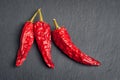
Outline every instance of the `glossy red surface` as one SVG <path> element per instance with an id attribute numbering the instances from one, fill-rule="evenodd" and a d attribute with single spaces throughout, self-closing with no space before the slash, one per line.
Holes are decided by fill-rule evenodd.
<path id="1" fill-rule="evenodd" d="M 61 27 L 60 28 L 53 31 L 52 32 L 52 38 L 57 46 L 59 48 L 68 56 L 72 59 L 80 63 L 87 65 L 91 65 L 96 66 L 100 65 L 100 62 L 89 56 L 83 52 L 77 47 L 75 45 L 72 41 L 69 34 L 68 33 L 66 29 L 67 28 Z"/>
<path id="2" fill-rule="evenodd" d="M 22 30 L 21 36 L 20 39 L 20 45 L 17 56 L 16 65 L 17 66 L 21 66 L 26 59 L 26 58 L 31 47 L 34 41 L 33 27 L 33 23 L 31 22 L 26 22 Z"/>
<path id="3" fill-rule="evenodd" d="M 52 62 L 51 51 L 51 34 L 50 25 L 45 22 L 39 21 L 35 23 L 34 24 L 34 33 L 37 44 L 40 51 L 44 60 L 48 67 L 53 68 L 54 68 L 54 63 Z"/>

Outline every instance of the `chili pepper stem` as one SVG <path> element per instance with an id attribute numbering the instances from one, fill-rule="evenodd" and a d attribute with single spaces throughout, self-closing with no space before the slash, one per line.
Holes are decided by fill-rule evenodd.
<path id="1" fill-rule="evenodd" d="M 36 16 L 38 12 L 38 10 L 37 10 L 30 20 L 30 22 L 34 22 L 33 21 Z"/>
<path id="2" fill-rule="evenodd" d="M 54 23 L 56 29 L 60 28 L 59 27 L 58 23 L 57 23 L 56 19 L 53 19 L 53 23 Z"/>
<path id="3" fill-rule="evenodd" d="M 39 17 L 40 21 L 43 21 L 43 17 L 41 9 L 42 8 L 38 9 L 39 16 L 40 18 Z"/>

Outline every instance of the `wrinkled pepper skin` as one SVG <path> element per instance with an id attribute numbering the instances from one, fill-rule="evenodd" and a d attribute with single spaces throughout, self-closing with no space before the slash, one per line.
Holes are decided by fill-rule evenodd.
<path id="1" fill-rule="evenodd" d="M 78 48 L 77 48 L 71 40 L 71 39 L 65 27 L 63 26 L 64 27 L 59 27 L 59 28 L 54 30 L 53 32 L 52 30 L 52 38 L 59 49 L 60 49 L 68 56 L 72 59 L 80 63 L 87 65 L 96 66 L 100 65 L 100 62 L 94 59 L 83 52 Z"/>
<path id="2" fill-rule="evenodd" d="M 34 41 L 33 27 L 33 23 L 31 22 L 26 22 L 22 30 L 22 31 L 20 39 L 20 45 L 17 55 L 16 65 L 17 67 L 22 65 L 24 61 L 25 61 L 29 51 L 30 50 L 32 45 Z"/>
<path id="3" fill-rule="evenodd" d="M 41 53 L 44 60 L 46 64 L 49 68 L 54 68 L 54 63 L 52 62 L 51 51 L 51 34 L 50 25 L 48 23 L 41 21 L 36 21 L 38 22 L 34 23 L 34 33 L 35 37 L 39 50 Z"/>

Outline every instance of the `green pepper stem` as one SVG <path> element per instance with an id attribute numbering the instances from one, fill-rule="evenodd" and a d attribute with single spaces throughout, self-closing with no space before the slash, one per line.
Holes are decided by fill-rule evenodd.
<path id="1" fill-rule="evenodd" d="M 54 23 L 56 29 L 60 28 L 59 27 L 58 23 L 57 23 L 56 19 L 53 19 L 53 23 Z"/>
<path id="2" fill-rule="evenodd" d="M 38 9 L 39 17 L 40 21 L 43 21 L 43 17 L 41 9 L 42 8 Z"/>
<path id="3" fill-rule="evenodd" d="M 37 10 L 30 20 L 30 23 L 31 21 L 32 23 L 35 18 L 38 12 L 38 10 Z"/>

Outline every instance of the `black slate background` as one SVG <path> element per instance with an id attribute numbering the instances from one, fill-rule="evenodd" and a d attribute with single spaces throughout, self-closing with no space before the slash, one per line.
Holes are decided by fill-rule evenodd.
<path id="1" fill-rule="evenodd" d="M 119 80 L 120 78 L 120 67 L 119 69 L 120 61 L 120 7 L 120 0 L 0 0 L 0 80 Z M 73 41 L 81 50 L 85 52 L 89 55 L 101 61 L 102 65 L 99 67 L 93 67 L 85 66 L 75 62 L 69 58 L 56 48 L 56 47 L 52 42 L 52 54 L 53 60 L 55 64 L 55 69 L 49 69 L 44 63 L 42 57 L 39 52 L 36 43 L 34 43 L 31 50 L 28 55 L 27 59 L 21 67 L 17 68 L 15 66 L 15 62 L 17 51 L 19 47 L 19 39 L 22 27 L 23 27 L 24 22 L 30 19 L 30 18 L 38 8 L 42 8 L 43 15 L 45 21 L 51 24 L 51 29 L 53 30 L 54 28 L 52 20 L 54 18 L 56 18 L 59 23 L 59 25 L 65 25 Z M 36 22 L 38 19 L 37 17 Z"/>

